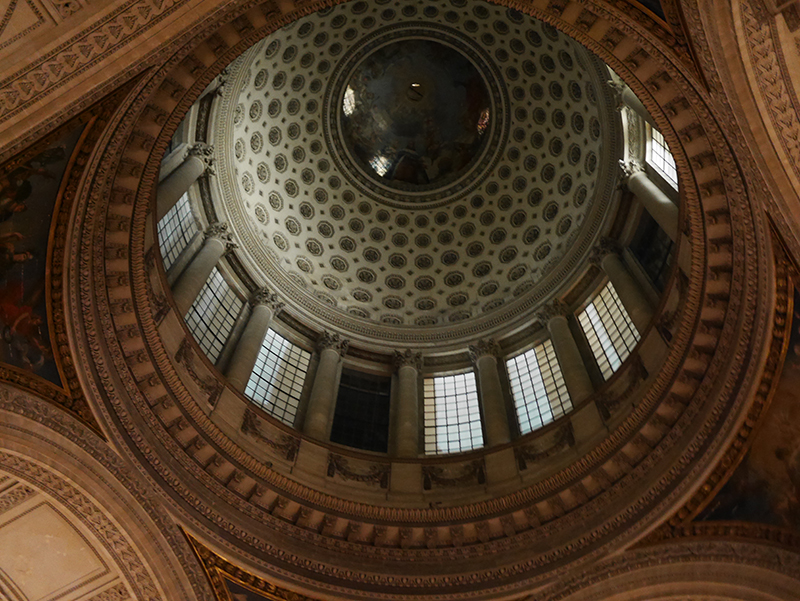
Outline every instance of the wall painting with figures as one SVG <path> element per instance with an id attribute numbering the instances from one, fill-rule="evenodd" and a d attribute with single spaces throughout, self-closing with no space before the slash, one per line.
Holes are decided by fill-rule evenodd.
<path id="1" fill-rule="evenodd" d="M 77 126 L 50 145 L 0 166 L 0 362 L 39 376 L 56 385 L 62 384 L 50 337 L 47 290 L 49 249 L 53 219 L 67 171 L 86 126 Z"/>
<path id="2" fill-rule="evenodd" d="M 793 290 L 793 306 L 789 345 L 783 368 L 773 399 L 748 451 L 730 478 L 698 519 L 705 520 L 745 521 L 800 530 L 800 289 Z"/>

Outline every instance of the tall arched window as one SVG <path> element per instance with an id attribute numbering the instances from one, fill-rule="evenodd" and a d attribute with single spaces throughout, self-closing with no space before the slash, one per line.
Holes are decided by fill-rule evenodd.
<path id="1" fill-rule="evenodd" d="M 612 284 L 608 282 L 600 292 L 578 316 L 578 320 L 585 334 L 598 365 L 605 379 L 609 378 L 621 365 L 628 356 L 640 339 L 640 335 L 622 304 Z"/>
<path id="2" fill-rule="evenodd" d="M 170 209 L 158 223 L 158 238 L 165 270 L 169 270 L 179 255 L 189 243 L 198 230 L 198 226 L 192 213 L 188 193 L 184 193 L 177 203 Z"/>
<path id="3" fill-rule="evenodd" d="M 484 445 L 475 374 L 471 371 L 459 374 L 426 378 L 424 382 L 424 414 L 425 454 L 441 454 L 461 452 L 482 447 Z"/>
<path id="4" fill-rule="evenodd" d="M 647 145 L 646 162 L 658 173 L 677 191 L 678 188 L 677 170 L 675 160 L 666 143 L 661 133 L 656 129 L 649 127 L 650 136 Z"/>
<path id="5" fill-rule="evenodd" d="M 552 342 L 547 340 L 528 351 L 507 360 L 506 365 L 512 390 L 515 407 L 521 434 L 526 434 L 551 422 L 572 410 L 572 403 L 557 360 Z"/>
<path id="6" fill-rule="evenodd" d="M 266 411 L 291 427 L 294 423 L 310 360 L 310 353 L 288 341 L 273 330 L 269 329 L 262 344 L 256 363 L 245 390 L 245 394 Z"/>
<path id="7" fill-rule="evenodd" d="M 216 362 L 232 330 L 237 317 L 245 305 L 228 284 L 218 269 L 214 268 L 211 275 L 204 285 L 194 302 L 186 314 L 185 321 L 198 343 L 212 362 Z"/>

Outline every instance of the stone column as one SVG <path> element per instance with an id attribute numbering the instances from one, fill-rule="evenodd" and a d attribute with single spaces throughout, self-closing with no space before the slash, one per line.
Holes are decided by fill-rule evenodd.
<path id="1" fill-rule="evenodd" d="M 420 431 L 419 422 L 419 373 L 421 369 L 422 361 L 421 354 L 408 350 L 404 353 L 395 350 L 394 359 L 395 367 L 397 371 L 397 393 L 395 399 L 397 405 L 391 415 L 390 434 L 390 455 L 394 457 L 408 458 L 418 456 L 419 452 Z"/>
<path id="2" fill-rule="evenodd" d="M 323 441 L 327 441 L 330 435 L 338 390 L 336 386 L 341 368 L 341 359 L 346 353 L 350 342 L 338 335 L 324 332 L 318 342 L 319 361 L 307 407 L 303 429 L 305 434 Z"/>
<path id="3" fill-rule="evenodd" d="M 211 168 L 213 160 L 213 147 L 204 143 L 197 143 L 189 147 L 187 155 L 183 162 L 157 186 L 156 217 L 159 222 L 190 188 L 192 184 Z"/>
<path id="4" fill-rule="evenodd" d="M 591 395 L 594 391 L 591 379 L 570 328 L 567 316 L 568 312 L 567 307 L 559 301 L 543 308 L 538 314 L 538 318 L 542 323 L 546 323 L 558 362 L 568 391 L 573 404 L 576 405 Z"/>
<path id="5" fill-rule="evenodd" d="M 245 390 L 251 375 L 266 335 L 273 317 L 279 313 L 285 305 L 278 300 L 277 295 L 266 288 L 262 288 L 254 293 L 250 301 L 252 309 L 245 328 L 236 344 L 226 375 L 229 383 L 232 387 L 241 392 Z"/>
<path id="6" fill-rule="evenodd" d="M 234 249 L 236 245 L 231 242 L 231 236 L 224 222 L 210 225 L 205 234 L 205 239 L 202 247 L 184 270 L 172 289 L 173 297 L 180 315 L 184 316 L 195 300 L 215 267 L 222 256 Z"/>
<path id="7" fill-rule="evenodd" d="M 639 283 L 628 270 L 623 262 L 616 244 L 612 241 L 604 239 L 594 250 L 594 256 L 592 260 L 599 264 L 608 277 L 619 297 L 621 302 L 640 334 L 647 328 L 653 318 L 653 310 Z"/>
<path id="8" fill-rule="evenodd" d="M 620 164 L 623 174 L 623 182 L 627 187 L 639 200 L 652 217 L 667 234 L 674 243 L 679 238 L 679 208 L 649 177 L 640 164 L 632 161 L 626 163 L 620 160 Z"/>
<path id="9" fill-rule="evenodd" d="M 470 345 L 468 350 L 477 373 L 480 400 L 484 422 L 484 429 L 486 437 L 486 446 L 490 447 L 510 442 L 510 433 L 509 422 L 505 400 L 498 370 L 497 357 L 499 353 L 499 347 L 493 339 L 479 341 L 474 345 Z"/>
<path id="10" fill-rule="evenodd" d="M 627 107 L 649 124 L 653 129 L 659 130 L 652 117 L 641 101 L 629 87 L 623 83 L 610 80 L 606 83 L 613 89 L 617 96 L 619 108 Z"/>

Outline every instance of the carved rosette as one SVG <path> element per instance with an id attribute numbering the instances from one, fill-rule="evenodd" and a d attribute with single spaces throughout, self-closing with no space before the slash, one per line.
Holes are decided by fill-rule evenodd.
<path id="1" fill-rule="evenodd" d="M 393 357 L 393 364 L 396 371 L 405 366 L 413 367 L 417 372 L 421 371 L 423 362 L 421 353 L 414 352 L 409 349 L 403 352 L 399 351 L 395 351 Z"/>
<path id="2" fill-rule="evenodd" d="M 320 353 L 325 350 L 329 349 L 337 351 L 342 358 L 347 352 L 350 341 L 342 337 L 337 333 L 322 332 L 317 342 L 317 351 Z"/>

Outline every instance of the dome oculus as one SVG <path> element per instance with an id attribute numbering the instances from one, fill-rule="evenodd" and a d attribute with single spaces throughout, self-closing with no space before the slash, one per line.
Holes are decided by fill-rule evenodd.
<path id="1" fill-rule="evenodd" d="M 342 98 L 341 134 L 346 148 L 362 170 L 380 182 L 399 190 L 416 191 L 442 187 L 464 175 L 485 146 L 485 136 L 492 113 L 490 93 L 478 70 L 463 54 L 441 43 L 423 39 L 407 39 L 390 43 L 377 49 L 362 60 L 351 73 Z"/>
<path id="2" fill-rule="evenodd" d="M 383 204 L 400 208 L 423 208 L 439 206 L 465 196 L 480 184 L 497 162 L 508 132 L 507 92 L 499 74 L 484 50 L 459 31 L 442 25 L 411 22 L 378 29 L 351 48 L 333 70 L 325 100 L 325 132 L 332 155 L 345 177 L 365 195 Z"/>

